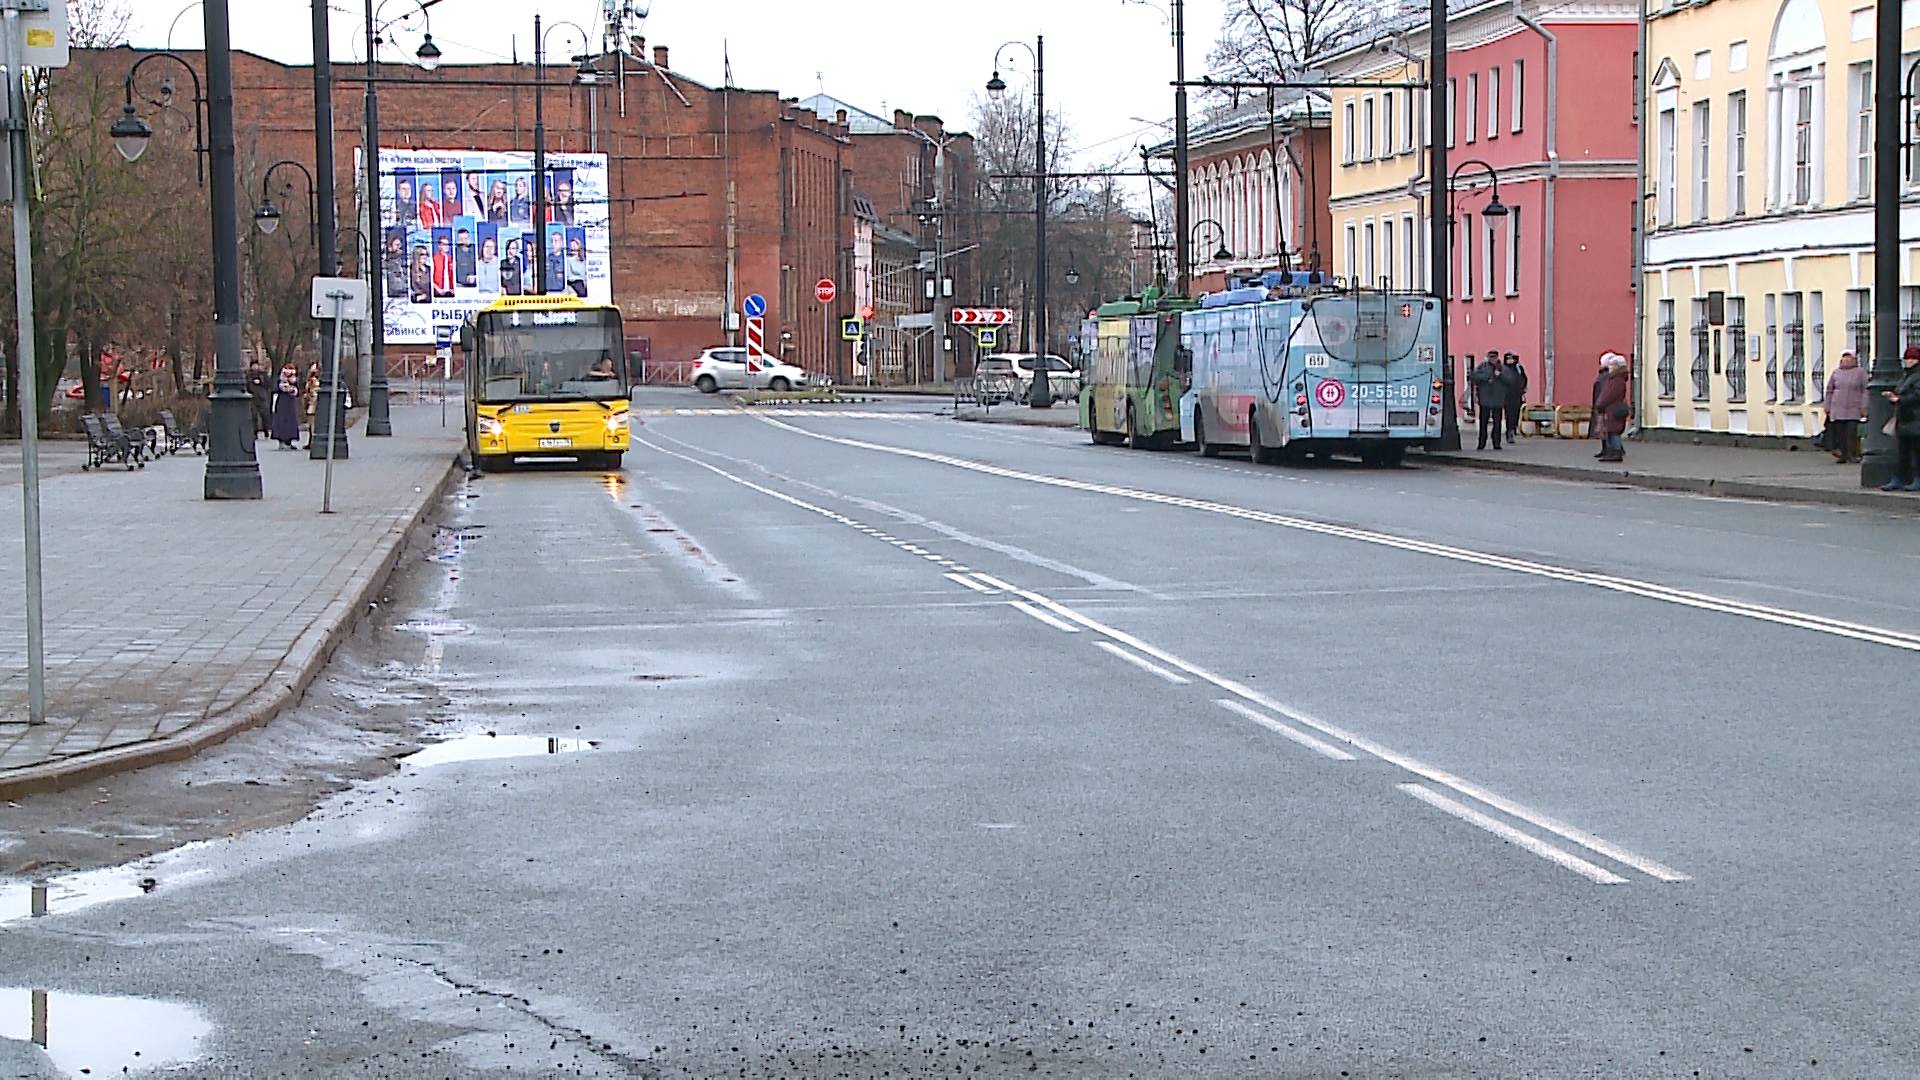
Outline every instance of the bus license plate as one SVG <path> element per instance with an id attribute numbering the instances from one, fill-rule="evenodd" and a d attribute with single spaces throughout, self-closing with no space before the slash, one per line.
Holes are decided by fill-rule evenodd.
<path id="1" fill-rule="evenodd" d="M 549 448 L 569 448 L 571 445 L 571 440 L 567 438 L 541 438 L 539 441 L 539 446 L 544 449 Z"/>

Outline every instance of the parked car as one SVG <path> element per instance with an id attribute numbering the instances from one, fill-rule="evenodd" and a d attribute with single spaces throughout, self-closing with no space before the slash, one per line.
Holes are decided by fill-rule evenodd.
<path id="1" fill-rule="evenodd" d="M 1061 357 L 1049 354 L 1045 359 L 1051 389 L 1055 399 L 1077 400 L 1081 387 L 1081 375 L 1078 369 Z M 1023 398 L 1029 396 L 1039 355 L 1032 353 L 997 353 L 981 358 L 979 364 L 984 365 L 998 361 L 1007 361 L 1016 379 L 1015 396 Z"/>
<path id="2" fill-rule="evenodd" d="M 803 388 L 809 385 L 811 377 L 806 370 L 770 357 L 763 357 L 757 365 L 758 371 L 749 371 L 746 349 L 741 347 L 717 347 L 704 350 L 696 361 L 690 379 L 691 385 L 702 392 L 711 394 L 723 389 L 762 389 L 781 391 Z"/>

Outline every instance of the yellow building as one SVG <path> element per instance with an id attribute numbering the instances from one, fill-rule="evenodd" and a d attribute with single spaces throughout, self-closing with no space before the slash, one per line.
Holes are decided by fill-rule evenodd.
<path id="1" fill-rule="evenodd" d="M 1872 306 L 1872 182 L 1874 8 L 1861 0 L 1702 0 L 1649 9 L 1646 36 L 1643 316 L 1638 394 L 1642 427 L 1741 436 L 1799 437 L 1821 430 L 1823 385 L 1843 350 L 1852 350 L 1868 365 Z M 1920 341 L 1920 291 L 1902 284 L 1902 343 Z M 1905 75 L 1920 44 L 1920 6 L 1908 5 L 1904 21 Z M 1915 214 L 1920 171 L 1909 157 L 1905 218 Z M 1912 280 L 1914 226 L 1903 227 L 1903 282 Z"/>

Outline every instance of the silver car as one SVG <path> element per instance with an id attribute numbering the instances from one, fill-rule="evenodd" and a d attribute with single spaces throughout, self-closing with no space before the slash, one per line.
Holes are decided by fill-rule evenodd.
<path id="1" fill-rule="evenodd" d="M 716 347 L 704 350 L 696 362 L 690 381 L 692 386 L 704 393 L 715 393 L 723 389 L 764 389 L 778 392 L 808 387 L 811 376 L 806 370 L 763 355 L 755 364 L 749 364 L 747 350 L 739 347 Z"/>

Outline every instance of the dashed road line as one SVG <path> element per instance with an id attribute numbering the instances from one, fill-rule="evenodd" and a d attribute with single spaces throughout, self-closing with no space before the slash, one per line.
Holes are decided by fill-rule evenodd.
<path id="1" fill-rule="evenodd" d="M 1216 699 L 1216 704 L 1263 727 L 1335 761 L 1356 761 L 1355 755 L 1286 724 L 1272 718 L 1240 702 L 1229 699 Z"/>
<path id="2" fill-rule="evenodd" d="M 1080 633 L 1080 628 L 1056 617 L 1052 614 L 1024 601 L 1009 601 L 1010 606 L 1035 619 L 1058 630 L 1068 633 Z"/>
<path id="3" fill-rule="evenodd" d="M 1473 825 L 1599 884 L 1624 884 L 1628 880 L 1555 845 L 1528 834 L 1418 783 L 1403 783 L 1398 786 L 1403 792 L 1454 817 Z"/>
<path id="4" fill-rule="evenodd" d="M 1191 680 L 1179 674 L 1152 662 L 1108 641 L 1094 641 L 1094 645 L 1136 667 L 1170 683 L 1178 685 L 1190 684 Z"/>

